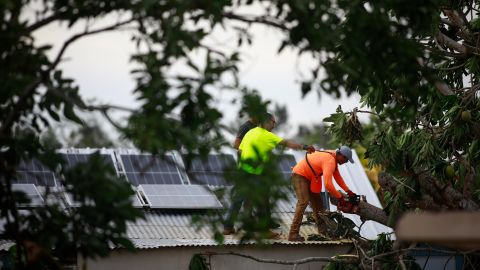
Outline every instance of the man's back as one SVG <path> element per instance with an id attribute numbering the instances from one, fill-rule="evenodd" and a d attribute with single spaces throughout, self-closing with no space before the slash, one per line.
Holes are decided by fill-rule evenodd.
<path id="1" fill-rule="evenodd" d="M 244 137 L 240 145 L 239 150 L 241 151 L 240 158 L 240 162 L 239 167 L 247 172 L 255 174 L 259 174 L 263 171 L 263 166 L 252 166 L 252 163 L 262 163 L 268 161 L 271 152 L 283 139 L 265 129 L 260 127 L 256 127 L 247 132 Z"/>
<path id="2" fill-rule="evenodd" d="M 308 163 L 306 159 L 301 160 L 293 169 L 294 173 L 301 175 L 310 180 L 314 179 L 318 175 L 322 174 L 325 169 L 329 170 L 333 173 L 336 167 L 335 152 L 317 152 L 307 155 Z M 316 175 L 313 174 L 312 167 L 315 172 Z"/>

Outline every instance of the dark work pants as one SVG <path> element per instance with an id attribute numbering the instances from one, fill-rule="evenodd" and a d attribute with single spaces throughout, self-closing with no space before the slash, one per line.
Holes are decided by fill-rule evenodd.
<path id="1" fill-rule="evenodd" d="M 242 205 L 251 211 L 250 215 L 252 218 L 256 218 L 255 215 L 258 216 L 271 217 L 271 209 L 267 206 L 268 204 L 269 196 L 266 196 L 265 200 L 265 205 L 251 205 L 251 202 L 247 201 L 237 190 L 237 187 L 233 187 L 231 195 L 231 203 L 229 209 L 228 209 L 223 222 L 224 229 L 234 229 L 234 224 L 240 212 Z M 260 175 L 248 174 L 249 179 L 244 180 L 250 182 L 249 187 L 252 188 L 259 184 L 258 178 L 261 177 Z"/>

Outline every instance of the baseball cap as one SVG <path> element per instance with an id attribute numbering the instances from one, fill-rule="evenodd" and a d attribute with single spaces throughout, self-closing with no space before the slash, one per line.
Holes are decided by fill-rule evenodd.
<path id="1" fill-rule="evenodd" d="M 352 150 L 347 146 L 343 145 L 338 148 L 336 152 L 341 154 L 346 157 L 349 161 L 350 163 L 354 163 L 352 156 Z"/>

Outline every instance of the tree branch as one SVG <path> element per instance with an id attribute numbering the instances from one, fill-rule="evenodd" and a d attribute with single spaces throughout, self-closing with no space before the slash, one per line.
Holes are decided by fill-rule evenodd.
<path id="1" fill-rule="evenodd" d="M 382 209 L 371 204 L 367 202 L 361 201 L 360 201 L 358 205 L 358 209 L 356 213 L 354 213 L 361 217 L 362 220 L 371 220 L 387 226 L 388 221 L 388 217 Z M 338 199 L 334 197 L 330 197 L 330 200 L 332 204 L 337 205 L 338 203 Z"/>
<path id="2" fill-rule="evenodd" d="M 242 257 L 254 260 L 255 261 L 265 263 L 269 263 L 287 265 L 294 265 L 303 264 L 316 261 L 333 262 L 338 262 L 353 263 L 358 260 L 358 256 L 354 255 L 343 255 L 337 256 L 346 259 L 339 259 L 332 257 L 309 257 L 298 260 L 292 261 L 281 260 L 271 259 L 264 259 L 241 253 L 235 252 L 208 252 L 206 253 L 200 253 L 199 255 L 207 256 L 230 255 Z"/>
<path id="3" fill-rule="evenodd" d="M 439 80 L 435 80 L 434 83 L 435 86 L 440 93 L 446 96 L 453 95 L 454 95 L 454 93 L 450 88 L 445 82 Z"/>
<path id="4" fill-rule="evenodd" d="M 426 173 L 422 173 L 418 175 L 420 185 L 423 190 L 429 194 L 434 198 L 436 202 L 443 201 L 447 204 L 452 204 L 456 209 L 475 210 L 480 209 L 478 204 L 472 200 L 464 197 L 463 194 L 456 190 L 450 185 L 444 186 L 440 190 L 434 178 Z"/>
<path id="5" fill-rule="evenodd" d="M 134 19 L 130 19 L 125 21 L 114 24 L 107 27 L 101 28 L 91 31 L 86 30 L 82 33 L 77 34 L 68 39 L 63 45 L 48 71 L 49 72 L 55 68 L 57 66 L 61 59 L 65 51 L 72 43 L 80 38 L 91 35 L 108 31 L 114 30 L 120 27 L 121 26 L 128 24 L 134 21 Z"/>
<path id="6" fill-rule="evenodd" d="M 51 15 L 51 16 L 44 18 L 41 20 L 34 23 L 26 28 L 26 31 L 29 33 L 34 31 L 54 21 L 59 19 L 67 13 L 64 11 L 63 11 L 56 13 Z"/>
<path id="7" fill-rule="evenodd" d="M 64 43 L 60 51 L 57 56 L 48 69 L 44 72 L 42 72 L 42 76 L 36 79 L 26 87 L 23 91 L 14 107 L 5 118 L 5 120 L 0 128 L 0 138 L 6 136 L 6 134 L 13 124 L 16 118 L 25 105 L 28 98 L 34 94 L 37 87 L 43 82 L 47 79 L 51 71 L 55 69 L 69 45 L 70 45 L 75 41 L 85 36 L 91 35 L 116 29 L 121 26 L 132 22 L 133 18 L 125 21 L 114 24 L 110 26 L 91 31 L 86 31 L 82 33 L 74 35 Z"/>
<path id="8" fill-rule="evenodd" d="M 269 20 L 265 17 L 260 17 L 248 18 L 245 16 L 236 14 L 229 12 L 223 14 L 224 17 L 231 19 L 237 20 L 248 23 L 253 23 L 262 24 L 275 27 L 276 28 L 286 31 L 290 30 L 283 24 Z"/>
<path id="9" fill-rule="evenodd" d="M 468 48 L 463 45 L 455 41 L 441 32 L 439 31 L 438 31 L 435 37 L 435 38 L 438 43 L 442 44 L 451 49 L 460 53 L 464 56 L 466 56 L 468 52 Z"/>
<path id="10" fill-rule="evenodd" d="M 456 34 L 462 38 L 466 41 L 470 41 L 472 40 L 472 36 L 464 20 L 456 10 L 443 10 L 444 14 L 448 17 L 449 20 L 448 20 L 451 24 L 452 25 L 458 28 L 459 30 Z"/>

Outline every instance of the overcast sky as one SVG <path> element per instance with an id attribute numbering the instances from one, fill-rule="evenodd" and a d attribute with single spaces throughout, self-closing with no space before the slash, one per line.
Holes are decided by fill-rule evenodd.
<path id="1" fill-rule="evenodd" d="M 311 124 L 318 123 L 324 118 L 335 111 L 339 104 L 347 111 L 360 106 L 358 96 L 346 97 L 335 99 L 325 94 L 319 99 L 316 93 L 310 93 L 306 98 L 302 99 L 298 81 L 301 77 L 301 71 L 308 71 L 312 64 L 312 60 L 306 57 L 299 59 L 293 52 L 285 50 L 280 56 L 277 52 L 280 41 L 280 35 L 276 31 L 259 26 L 253 29 L 254 39 L 253 45 L 243 48 L 242 63 L 240 67 L 240 80 L 244 84 L 259 91 L 263 97 L 281 105 L 286 105 L 289 115 L 289 123 L 292 128 L 288 135 L 294 135 L 298 124 Z M 61 65 L 66 75 L 74 79 L 79 86 L 81 95 L 86 99 L 96 99 L 97 101 L 135 108 L 139 105 L 131 91 L 136 87 L 134 81 L 130 73 L 132 66 L 129 62 L 129 57 L 135 50 L 134 44 L 130 42 L 131 34 L 126 31 L 119 31 L 100 34 L 84 38 L 74 43 L 65 53 L 66 59 Z M 52 24 L 34 33 L 37 44 L 54 44 L 51 55 L 55 55 L 58 51 L 60 45 L 69 37 L 83 29 L 83 24 L 78 24 L 71 30 L 66 30 L 66 25 Z M 225 124 L 235 121 L 239 108 L 230 104 L 231 95 L 225 93 L 218 95 L 218 108 L 225 114 Z M 220 32 L 208 42 L 227 43 L 233 34 Z"/>

